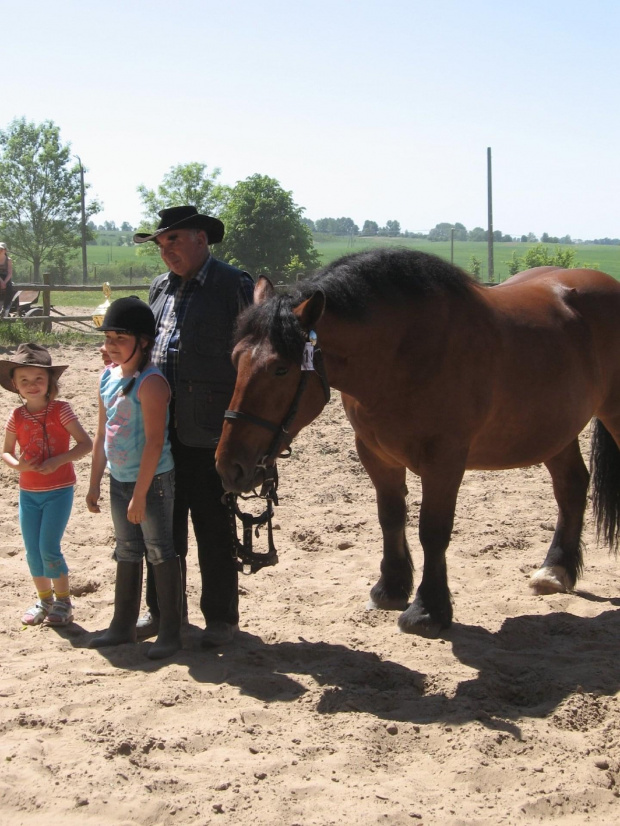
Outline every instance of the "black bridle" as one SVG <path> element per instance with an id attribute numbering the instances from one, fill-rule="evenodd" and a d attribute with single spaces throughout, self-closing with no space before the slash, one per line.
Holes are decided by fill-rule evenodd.
<path id="1" fill-rule="evenodd" d="M 258 416 L 240 411 L 227 409 L 224 414 L 225 419 L 246 421 L 269 430 L 275 434 L 268 451 L 256 466 L 265 471 L 265 482 L 267 479 L 267 471 L 273 467 L 277 458 L 288 458 L 290 454 L 290 428 L 297 414 L 300 402 L 308 381 L 308 374 L 315 371 L 322 383 L 326 404 L 330 399 L 331 393 L 325 370 L 321 349 L 317 345 L 316 333 L 310 331 L 304 351 L 304 358 L 302 362 L 300 379 L 295 393 L 287 412 L 279 426 Z M 280 452 L 284 443 L 286 452 Z"/>
<path id="2" fill-rule="evenodd" d="M 263 481 L 260 492 L 244 498 L 260 497 L 267 501 L 266 511 L 256 517 L 239 511 L 236 494 L 230 493 L 225 494 L 223 500 L 227 507 L 234 537 L 235 552 L 238 570 L 253 573 L 265 566 L 275 565 L 278 561 L 277 552 L 273 543 L 272 526 L 273 506 L 278 504 L 277 489 L 278 478 L 276 462 L 277 458 L 288 458 L 291 453 L 290 428 L 297 414 L 302 396 L 306 387 L 309 373 L 315 371 L 321 382 L 326 404 L 330 399 L 331 393 L 326 374 L 321 350 L 317 345 L 316 333 L 310 331 L 304 350 L 299 383 L 287 412 L 279 426 L 258 416 L 240 411 L 227 409 L 224 414 L 224 419 L 245 421 L 268 430 L 274 434 L 270 447 L 256 467 L 263 469 Z M 252 550 L 252 531 L 258 536 L 259 528 L 266 523 L 268 527 L 268 553 L 257 553 Z M 243 526 L 243 543 L 238 541 L 235 518 L 239 518 Z"/>

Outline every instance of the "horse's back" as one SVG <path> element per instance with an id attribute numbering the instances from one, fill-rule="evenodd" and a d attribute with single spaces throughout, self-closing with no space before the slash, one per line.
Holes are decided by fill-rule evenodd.
<path id="1" fill-rule="evenodd" d="M 495 287 L 488 288 L 486 295 L 490 305 L 509 313 L 513 310 L 519 317 L 530 312 L 542 324 L 546 319 L 555 324 L 557 313 L 565 310 L 570 314 L 578 314 L 586 325 L 598 327 L 607 320 L 620 330 L 619 318 L 620 308 L 620 282 L 604 272 L 584 268 L 564 269 L 552 267 L 539 267 L 518 273 Z"/>
<path id="2" fill-rule="evenodd" d="M 509 289 L 527 284 L 531 286 L 547 284 L 557 284 L 587 292 L 609 292 L 609 294 L 620 294 L 620 282 L 604 272 L 586 268 L 571 268 L 567 269 L 550 266 L 542 266 L 519 272 L 492 288 L 493 292 Z"/>

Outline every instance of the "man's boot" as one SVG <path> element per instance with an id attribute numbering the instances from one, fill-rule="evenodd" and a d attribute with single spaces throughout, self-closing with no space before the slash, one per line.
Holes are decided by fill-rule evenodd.
<path id="1" fill-rule="evenodd" d="M 175 557 L 153 566 L 160 615 L 159 630 L 157 639 L 147 652 L 147 656 L 152 659 L 163 659 L 172 655 L 182 647 L 181 636 L 181 628 L 183 609 L 182 576 L 179 557 Z"/>
<path id="2" fill-rule="evenodd" d="M 137 641 L 136 632 L 136 622 L 139 614 L 142 585 L 142 563 L 124 562 L 117 562 L 117 568 L 115 588 L 114 615 L 108 630 L 102 635 L 91 640 L 89 648 L 98 648 L 123 644 Z"/>

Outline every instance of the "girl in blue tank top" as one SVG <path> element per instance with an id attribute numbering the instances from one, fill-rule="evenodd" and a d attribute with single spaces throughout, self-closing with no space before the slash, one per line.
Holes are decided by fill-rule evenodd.
<path id="1" fill-rule="evenodd" d="M 168 411 L 170 388 L 163 374 L 149 360 L 155 337 L 155 319 L 149 306 L 133 295 L 116 301 L 109 306 L 100 329 L 105 333 L 105 349 L 112 362 L 104 371 L 100 380 L 98 429 L 95 437 L 89 490 L 86 499 L 88 510 L 99 514 L 100 485 L 106 467 L 110 474 L 110 500 L 116 540 L 115 557 L 117 563 L 114 616 L 107 631 L 90 642 L 96 648 L 137 641 L 136 624 L 139 613 L 142 585 L 142 564 L 145 556 L 153 564 L 160 612 L 160 626 L 157 640 L 146 652 L 151 659 L 167 658 L 181 647 L 182 589 L 180 564 L 174 548 L 172 534 L 174 491 L 174 465 L 168 435 Z"/>

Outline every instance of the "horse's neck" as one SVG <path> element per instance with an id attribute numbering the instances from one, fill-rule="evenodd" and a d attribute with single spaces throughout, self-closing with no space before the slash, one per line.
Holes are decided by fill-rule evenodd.
<path id="1" fill-rule="evenodd" d="M 335 319 L 329 320 L 325 318 L 325 322 L 318 331 L 318 343 L 322 351 L 326 375 L 330 386 L 339 391 L 356 397 L 358 389 L 358 378 L 359 372 L 365 370 L 372 351 L 372 331 L 368 326 L 349 322 L 342 322 Z"/>

